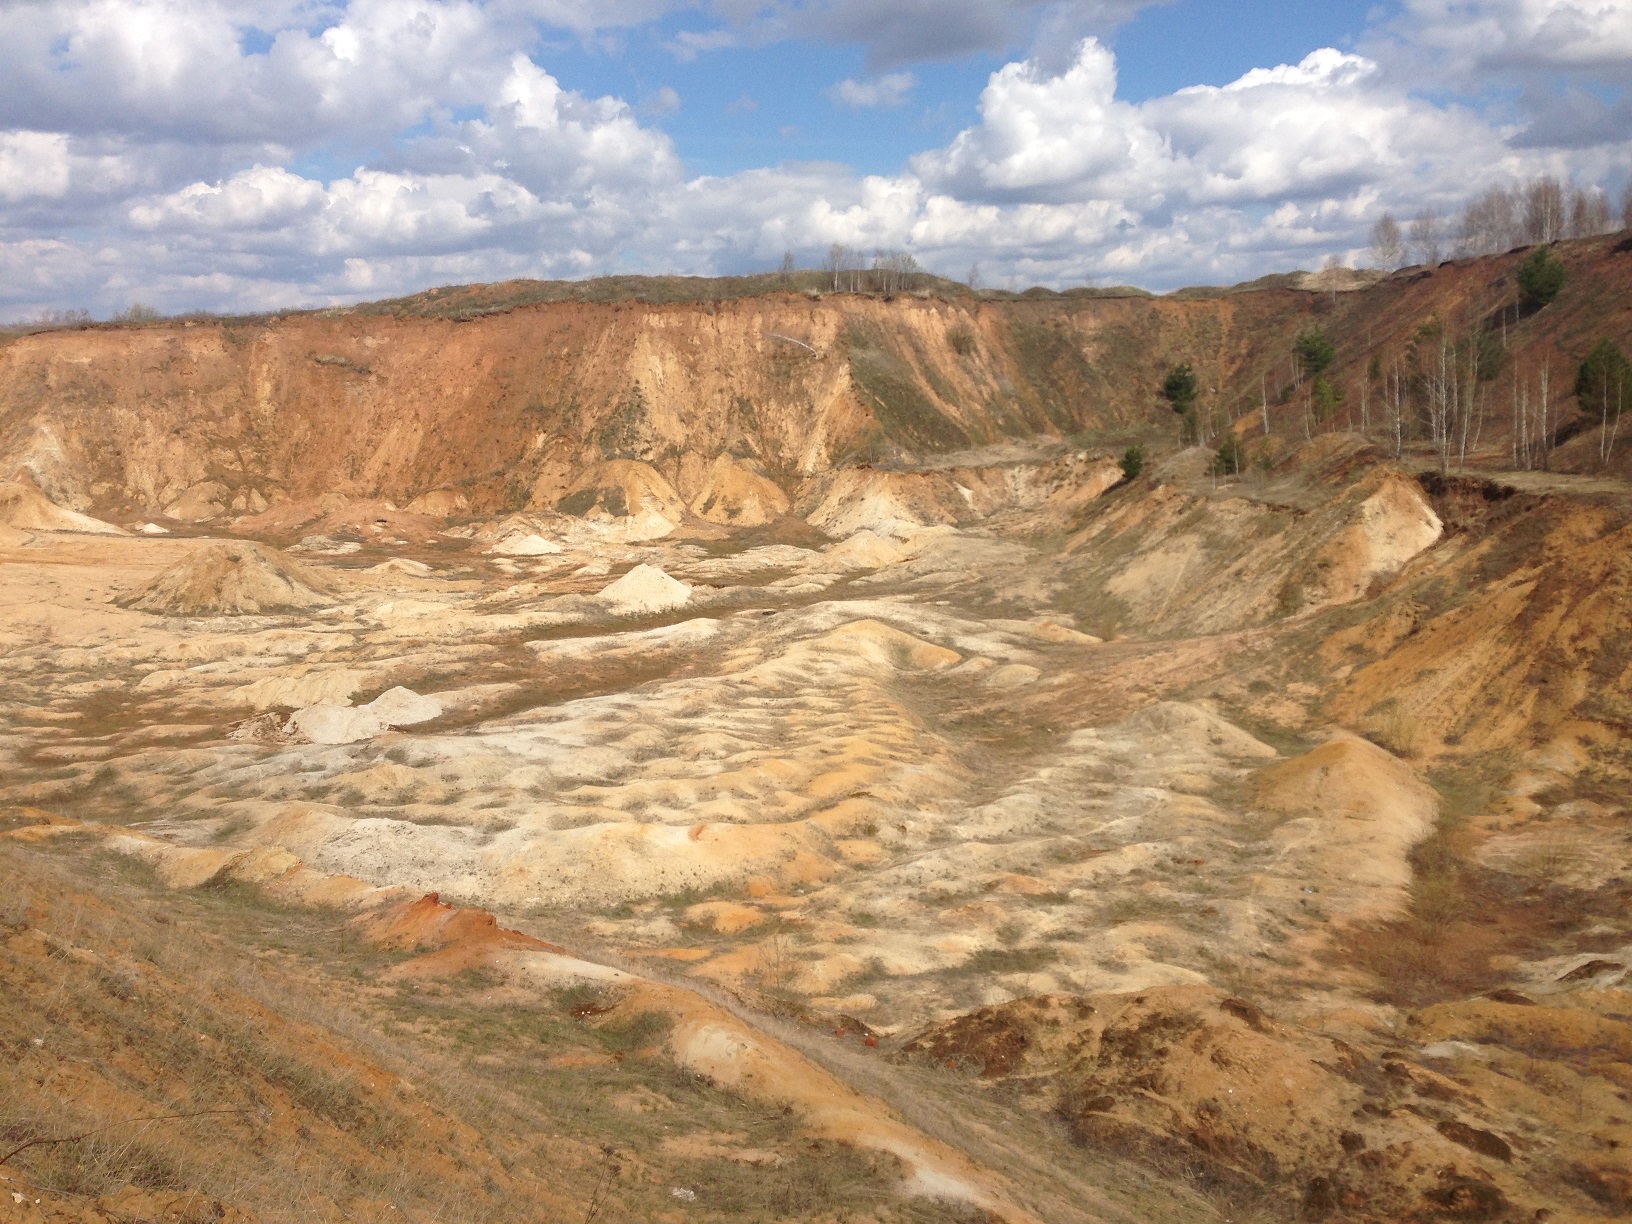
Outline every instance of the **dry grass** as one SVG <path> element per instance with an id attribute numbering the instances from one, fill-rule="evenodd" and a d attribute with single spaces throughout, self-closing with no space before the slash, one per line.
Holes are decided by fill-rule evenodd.
<path id="1" fill-rule="evenodd" d="M 144 870 L 124 860 L 5 846 L 0 858 L 14 889 L 0 918 L 12 933 L 50 942 L 47 955 L 0 955 L 0 1054 L 13 1070 L 0 1093 L 0 1134 L 8 1149 L 29 1140 L 87 1134 L 77 1142 L 32 1146 L 7 1168 L 44 1192 L 85 1198 L 133 1185 L 165 1190 L 190 1189 L 254 1210 L 268 1221 L 349 1218 L 364 1201 L 452 1224 L 577 1218 L 605 1179 L 602 1148 L 613 1147 L 621 1173 L 602 1187 L 602 1219 L 648 1219 L 673 1205 L 669 1187 L 691 1188 L 713 1219 L 766 1219 L 811 1207 L 823 1213 L 870 1212 L 880 1221 L 947 1218 L 894 1194 L 900 1171 L 892 1159 L 801 1139 L 799 1117 L 751 1105 L 658 1057 L 667 1020 L 646 1014 L 614 1026 L 596 1025 L 575 996 L 530 1006 L 484 998 L 498 981 L 478 975 L 423 986 L 385 986 L 379 972 L 402 959 L 345 940 L 339 915 L 276 909 L 237 885 L 182 895 L 158 891 Z M 662 1139 L 695 1130 L 746 1136 L 744 1144 L 781 1153 L 774 1169 L 666 1156 Z M 620 1102 L 636 1098 L 664 1103 L 650 1112 L 632 1111 Z M 205 1110 L 233 1111 L 195 1118 L 143 1119 Z"/>

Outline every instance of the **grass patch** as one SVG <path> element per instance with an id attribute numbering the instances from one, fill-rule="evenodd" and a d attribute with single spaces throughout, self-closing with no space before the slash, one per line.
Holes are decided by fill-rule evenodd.
<path id="1" fill-rule="evenodd" d="M 1050 945 L 1023 948 L 996 948 L 977 951 L 950 972 L 961 975 L 989 975 L 1036 972 L 1059 961 L 1059 951 Z"/>

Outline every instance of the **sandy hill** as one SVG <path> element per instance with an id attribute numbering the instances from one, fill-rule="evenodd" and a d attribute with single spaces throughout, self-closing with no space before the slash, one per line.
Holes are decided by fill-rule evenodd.
<path id="1" fill-rule="evenodd" d="M 147 583 L 121 597 L 121 605 L 135 610 L 175 615 L 232 615 L 310 610 L 329 601 L 329 582 L 307 567 L 266 546 L 246 541 L 203 544 Z"/>

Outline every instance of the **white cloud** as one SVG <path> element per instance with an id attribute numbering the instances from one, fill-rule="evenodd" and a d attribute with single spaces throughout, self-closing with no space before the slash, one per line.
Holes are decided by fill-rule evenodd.
<path id="1" fill-rule="evenodd" d="M 195 183 L 159 199 L 137 204 L 130 209 L 130 219 L 139 230 L 241 231 L 284 227 L 322 207 L 324 193 L 322 185 L 303 178 L 284 169 L 257 165 L 232 177 L 229 181 L 213 184 Z"/>
<path id="2" fill-rule="evenodd" d="M 115 133 L 212 143 L 273 142 L 292 144 L 318 139 L 378 137 L 419 122 L 439 107 L 480 101 L 509 62 L 514 35 L 473 0 L 353 0 L 336 14 L 341 19 L 314 34 L 297 24 L 281 28 L 265 53 L 245 53 L 241 33 L 256 15 L 251 7 L 216 0 L 47 0 L 0 9 L 0 108 L 34 128 L 86 135 Z"/>
<path id="3" fill-rule="evenodd" d="M 57 198 L 67 194 L 70 178 L 68 139 L 60 133 L 14 131 L 0 133 L 0 199 L 16 201 L 31 197 Z"/>
<path id="4" fill-rule="evenodd" d="M 838 163 L 782 164 L 721 176 L 689 176 L 669 136 L 641 120 L 679 105 L 673 89 L 658 87 L 641 106 L 570 90 L 528 54 L 540 19 L 581 34 L 692 6 L 666 0 L 611 0 L 600 8 L 550 0 L 47 0 L 0 10 L 0 313 L 83 305 L 110 311 L 138 296 L 164 306 L 251 309 L 374 298 L 453 281 L 625 271 L 721 272 L 772 266 L 790 246 L 811 258 L 830 245 L 908 247 L 930 266 L 958 273 L 978 258 L 993 279 L 1060 284 L 1107 277 L 1158 287 L 1244 278 L 1358 249 L 1380 208 L 1450 207 L 1481 186 L 1546 170 L 1618 186 L 1632 157 L 1632 102 L 1601 87 L 1628 77 L 1623 5 L 1590 0 L 1414 0 L 1356 54 L 1321 48 L 1293 64 L 1265 65 L 1222 87 L 1194 87 L 1136 104 L 1118 98 L 1116 57 L 1096 38 L 1057 41 L 992 73 L 978 99 L 978 120 L 893 174 L 860 176 Z M 1138 4 L 923 0 L 712 0 L 720 36 L 744 43 L 801 33 L 867 45 L 874 60 L 930 55 L 939 44 L 1116 23 Z M 839 105 L 886 106 L 907 99 L 915 79 L 905 69 L 838 83 L 831 94 Z M 1478 102 L 1432 101 L 1411 89 L 1435 63 L 1442 81 L 1475 81 Z M 1468 14 L 1484 41 L 1462 34 L 1456 15 Z M 912 24 L 952 27 L 908 38 Z"/>
<path id="5" fill-rule="evenodd" d="M 1632 62 L 1632 7 L 1623 0 L 1404 0 L 1401 14 L 1385 27 L 1399 50 L 1426 71 L 1467 81 L 1495 76 L 1508 77 L 1515 69 L 1591 73 L 1608 72 L 1627 84 Z"/>
<path id="6" fill-rule="evenodd" d="M 890 73 L 865 83 L 848 78 L 831 87 L 827 92 L 836 103 L 853 108 L 894 108 L 904 105 L 916 83 L 914 75 L 909 72 Z"/>

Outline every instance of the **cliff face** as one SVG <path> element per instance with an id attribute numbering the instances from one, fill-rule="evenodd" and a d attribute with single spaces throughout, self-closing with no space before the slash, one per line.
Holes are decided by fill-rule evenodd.
<path id="1" fill-rule="evenodd" d="M 468 322 L 358 314 L 308 315 L 239 324 L 204 323 L 35 334 L 0 349 L 0 461 L 10 472 L 25 466 L 55 500 L 87 507 L 161 511 L 201 485 L 204 499 L 240 509 L 326 494 L 407 501 L 435 489 L 459 489 L 475 512 L 553 503 L 587 466 L 603 459 L 641 459 L 658 467 L 689 501 L 720 453 L 754 460 L 783 485 L 851 462 L 963 449 L 1018 435 L 1066 433 L 1129 422 L 1157 413 L 1153 391 L 1168 361 L 1189 353 L 1224 379 L 1265 358 L 1275 339 L 1310 308 L 1310 295 L 1281 292 L 1202 302 L 1132 300 L 990 303 L 784 296 L 710 305 L 545 304 Z"/>
<path id="2" fill-rule="evenodd" d="M 463 321 L 404 311 L 327 312 L 240 322 L 208 321 L 36 333 L 0 346 L 0 469 L 27 468 L 53 499 L 85 509 L 156 513 L 170 508 L 254 511 L 283 500 L 333 495 L 407 502 L 432 490 L 454 490 L 474 513 L 556 504 L 588 467 L 604 459 L 640 459 L 657 467 L 689 503 L 721 454 L 747 460 L 791 494 L 803 478 L 849 464 L 961 450 L 1020 435 L 1065 435 L 1108 428 L 1171 431 L 1172 419 L 1156 393 L 1166 368 L 1180 360 L 1196 366 L 1204 407 L 1220 427 L 1254 413 L 1267 396 L 1275 429 L 1303 435 L 1290 395 L 1292 339 L 1317 323 L 1337 341 L 1331 379 L 1344 393 L 1339 426 L 1359 426 L 1361 401 L 1379 402 L 1374 370 L 1413 360 L 1425 326 L 1500 335 L 1503 372 L 1483 390 L 1491 404 L 1482 443 L 1503 437 L 1507 380 L 1550 362 L 1559 411 L 1566 412 L 1575 361 L 1602 335 L 1625 343 L 1632 329 L 1632 256 L 1613 238 L 1561 247 L 1572 278 L 1561 299 L 1532 318 L 1509 317 L 1518 254 L 1402 273 L 1357 292 L 1274 289 L 1183 299 L 1057 297 L 1000 301 L 781 294 L 711 303 L 543 302 Z"/>

